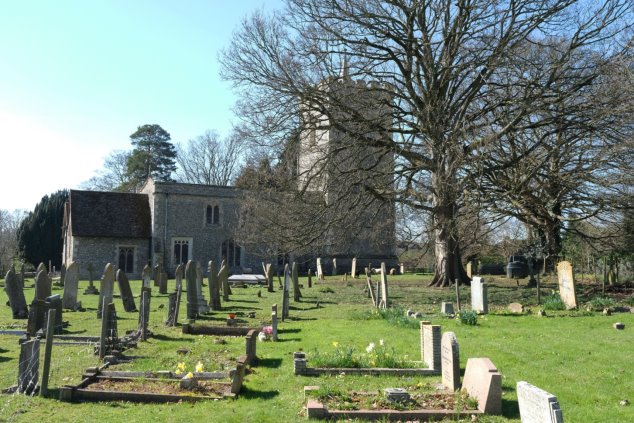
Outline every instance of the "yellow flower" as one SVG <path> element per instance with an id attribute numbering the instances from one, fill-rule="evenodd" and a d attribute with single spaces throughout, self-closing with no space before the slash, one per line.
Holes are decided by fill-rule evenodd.
<path id="1" fill-rule="evenodd" d="M 175 372 L 176 375 L 179 375 L 183 373 L 180 369 L 177 369 Z"/>
<path id="2" fill-rule="evenodd" d="M 196 372 L 203 372 L 203 364 L 199 361 L 196 366 L 195 369 Z"/>
<path id="3" fill-rule="evenodd" d="M 192 372 L 188 372 L 186 376 L 185 377 L 186 379 L 190 379 L 194 377 L 193 376 Z"/>
<path id="4" fill-rule="evenodd" d="M 337 341 L 333 341 L 332 344 L 335 348 L 338 347 L 339 343 Z"/>
<path id="5" fill-rule="evenodd" d="M 186 366 L 184 362 L 181 362 L 177 364 L 177 369 L 181 371 L 182 372 L 186 370 Z"/>

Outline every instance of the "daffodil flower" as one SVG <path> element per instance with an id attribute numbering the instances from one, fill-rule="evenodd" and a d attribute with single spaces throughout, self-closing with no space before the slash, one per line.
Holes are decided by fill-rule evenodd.
<path id="1" fill-rule="evenodd" d="M 339 346 L 339 343 L 337 341 L 333 341 L 332 344 L 335 348 Z"/>
<path id="2" fill-rule="evenodd" d="M 195 371 L 201 373 L 199 372 L 203 372 L 203 364 L 199 361 L 196 366 L 195 369 Z"/>
<path id="3" fill-rule="evenodd" d="M 193 374 L 192 372 L 188 372 L 186 376 L 184 377 L 187 379 L 191 379 L 193 378 Z"/>

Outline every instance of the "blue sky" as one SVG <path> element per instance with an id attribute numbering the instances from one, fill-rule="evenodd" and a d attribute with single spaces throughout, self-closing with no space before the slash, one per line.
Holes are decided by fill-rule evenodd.
<path id="1" fill-rule="evenodd" d="M 226 135 L 235 121 L 231 109 L 235 100 L 230 85 L 219 78 L 218 52 L 228 45 L 232 34 L 246 15 L 258 9 L 270 10 L 282 7 L 282 0 L 240 0 L 231 2 L 212 0 L 163 1 L 159 0 L 102 0 L 18 1 L 3 1 L 0 16 L 0 139 L 2 162 L 0 177 L 0 210 L 33 209 L 42 196 L 64 188 L 74 188 L 92 176 L 102 166 L 104 157 L 114 149 L 131 149 L 129 136 L 140 125 L 157 123 L 169 132 L 174 143 L 187 141 L 213 128 Z"/>

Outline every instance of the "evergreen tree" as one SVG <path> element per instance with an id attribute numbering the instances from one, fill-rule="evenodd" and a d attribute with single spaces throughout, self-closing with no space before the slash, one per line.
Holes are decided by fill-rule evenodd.
<path id="1" fill-rule="evenodd" d="M 177 154 L 174 145 L 170 142 L 171 138 L 169 133 L 164 130 L 160 125 L 154 124 L 147 124 L 139 127 L 130 137 L 132 145 L 135 147 L 131 154 L 127 160 L 127 173 L 133 183 L 139 185 L 143 183 L 150 176 L 158 181 L 172 181 L 171 175 L 176 169 L 176 164 L 175 160 Z"/>
<path id="2" fill-rule="evenodd" d="M 17 230 L 18 248 L 22 257 L 28 262 L 36 266 L 41 262 L 48 264 L 49 259 L 55 268 L 61 268 L 63 244 L 62 232 L 64 205 L 68 198 L 69 194 L 67 190 L 60 190 L 53 194 L 44 196 L 29 215 L 22 222 Z"/>

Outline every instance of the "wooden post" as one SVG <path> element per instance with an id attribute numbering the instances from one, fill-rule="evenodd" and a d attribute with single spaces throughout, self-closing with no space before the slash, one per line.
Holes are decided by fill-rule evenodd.
<path id="1" fill-rule="evenodd" d="M 457 311 L 460 312 L 461 310 L 460 296 L 459 289 L 459 279 L 455 279 L 455 285 L 456 297 Z"/>
<path id="2" fill-rule="evenodd" d="M 40 396 L 48 396 L 48 383 L 49 377 L 52 348 L 55 325 L 56 310 L 51 308 L 48 312 L 48 317 L 46 334 L 46 338 L 44 358 L 43 371 L 41 384 L 40 389 Z"/>

